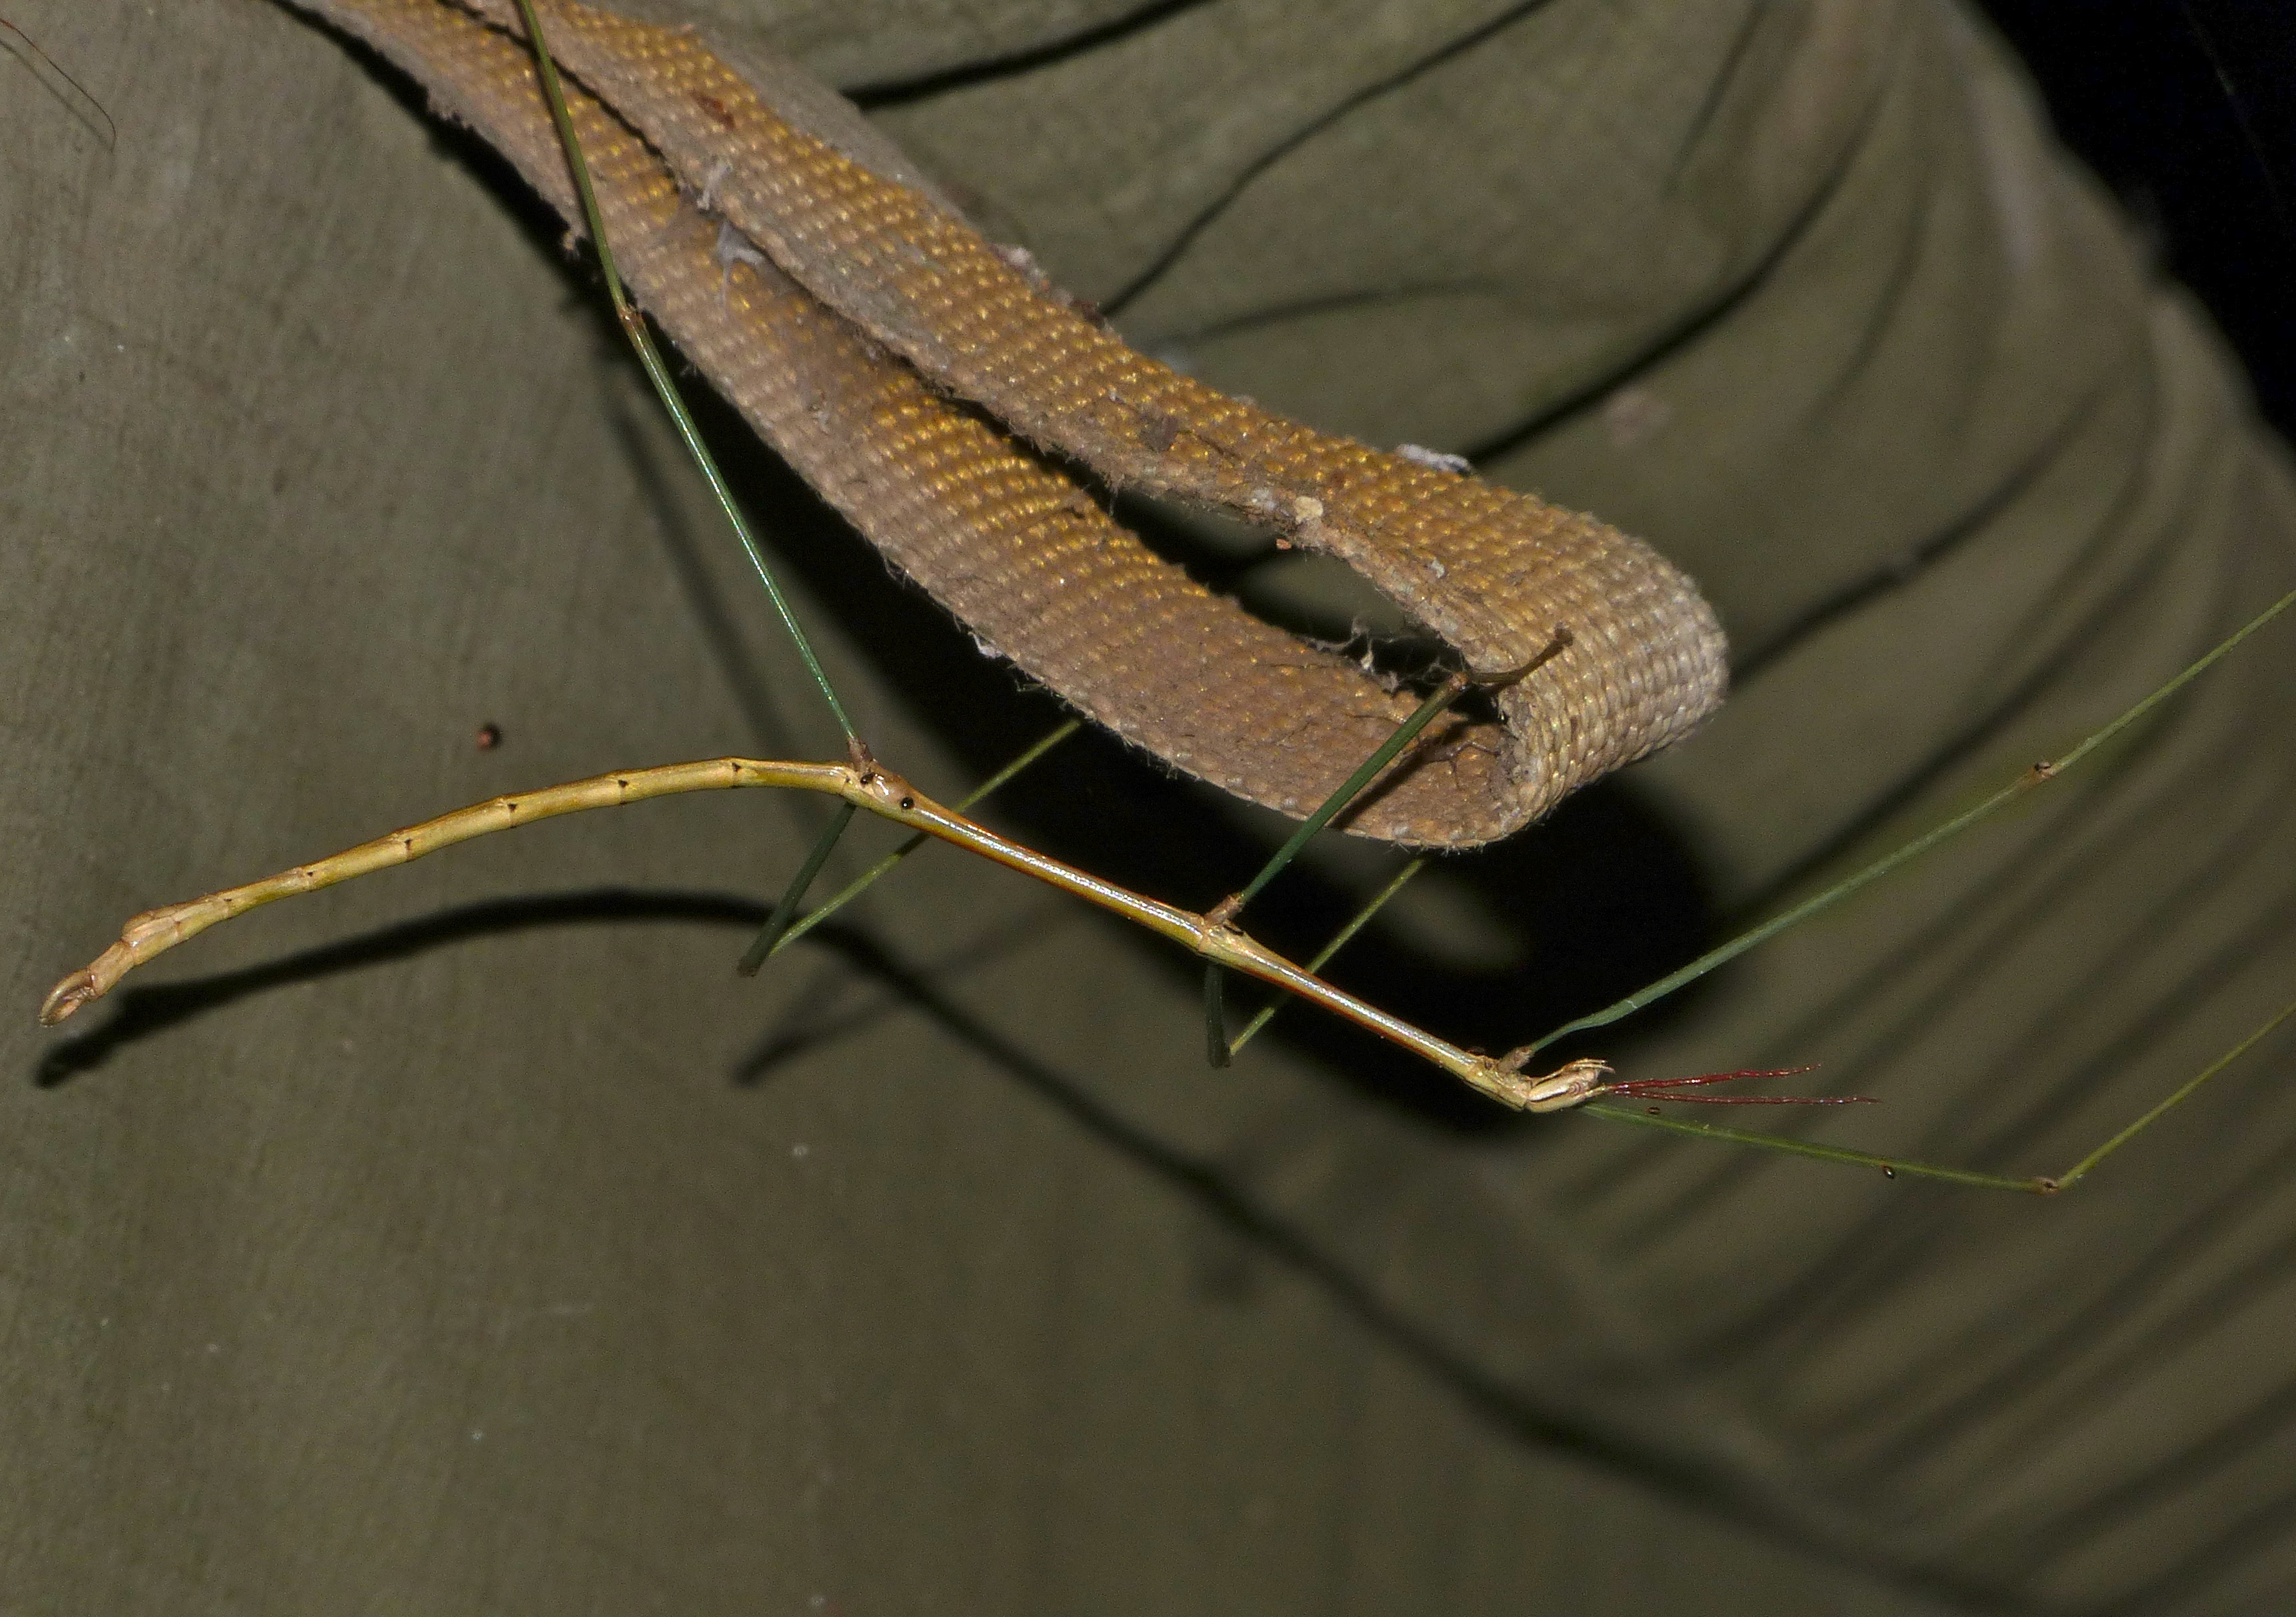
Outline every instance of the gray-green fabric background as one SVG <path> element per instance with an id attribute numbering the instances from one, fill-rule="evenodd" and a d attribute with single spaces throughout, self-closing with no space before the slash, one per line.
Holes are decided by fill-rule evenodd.
<path id="1" fill-rule="evenodd" d="M 113 149 L 20 57 L 0 70 L 0 1613 L 2149 1611 L 2285 1610 L 2296 1569 L 2292 1041 L 2282 1038 L 2064 1201 L 1990 1197 L 1559 1120 L 1516 1130 L 1464 1127 L 1374 1048 L 1314 1029 L 1208 1073 L 1191 977 L 1167 953 L 1020 881 L 939 850 L 755 984 L 727 967 L 821 817 L 813 803 L 709 797 L 554 823 L 240 922 L 169 957 L 59 1037 L 31 1026 L 38 995 L 138 908 L 252 876 L 509 787 L 724 751 L 828 754 L 834 741 L 548 221 L 396 79 L 269 0 L 12 0 L 7 12 L 113 113 Z M 1367 942 L 1357 984 L 1458 1009 L 1490 1043 L 1538 1033 L 1611 970 L 1687 953 L 1621 894 L 1753 908 L 2063 748 L 2296 579 L 2296 493 L 2213 337 L 2042 132 L 2030 94 L 1967 13 L 1923 0 L 1691 5 L 1583 0 L 693 0 L 855 90 L 920 162 L 1144 347 L 1324 427 L 1443 447 L 1649 538 L 1707 586 L 1738 649 L 1739 692 L 1705 733 L 1509 852 L 1451 867 Z M 1745 963 L 1654 1030 L 1596 1046 L 1645 1075 L 1816 1061 L 1885 1107 L 1760 1121 L 1972 1166 L 2055 1170 L 2260 1021 L 2296 984 L 2296 815 L 2284 712 L 2296 637 L 2277 632 L 2095 768 L 1909 879 Z M 734 451 L 867 732 L 927 790 L 953 794 L 1051 718 L 753 451 Z M 1193 905 L 1232 887 L 1267 832 L 1103 747 L 1046 772 L 1010 822 Z M 1300 879 L 1337 903 L 1377 874 L 1349 852 Z"/>

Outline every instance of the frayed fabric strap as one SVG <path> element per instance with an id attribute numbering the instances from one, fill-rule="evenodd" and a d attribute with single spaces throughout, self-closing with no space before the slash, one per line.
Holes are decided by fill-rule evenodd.
<path id="1" fill-rule="evenodd" d="M 1265 623 L 1162 560 L 1109 515 L 1074 465 L 1104 481 L 1221 513 L 1295 546 L 1339 558 L 1484 675 L 1539 662 L 1477 716 L 1446 716 L 1393 764 L 1342 822 L 1350 832 L 1422 847 L 1471 847 L 1521 828 L 1574 789 L 1682 737 L 1720 702 L 1726 680 L 1723 635 L 1693 584 L 1644 545 L 1595 520 L 1463 474 L 1439 456 L 1390 454 L 1287 421 L 1144 357 L 1058 293 L 1022 255 L 982 239 L 843 100 L 785 62 L 566 0 L 541 7 L 622 270 L 636 298 L 771 445 L 885 555 L 1002 655 L 1086 714 L 1177 768 L 1295 817 L 1311 812 L 1417 705 L 1349 659 Z M 375 48 L 428 87 L 439 111 L 482 135 L 578 228 L 571 181 L 510 0 L 292 0 Z"/>

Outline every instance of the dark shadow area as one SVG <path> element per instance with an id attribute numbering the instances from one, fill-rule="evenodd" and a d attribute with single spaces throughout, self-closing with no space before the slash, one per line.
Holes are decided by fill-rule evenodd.
<path id="1" fill-rule="evenodd" d="M 257 995 L 292 985 L 309 983 L 474 940 L 578 924 L 617 924 L 668 921 L 756 927 L 763 923 L 771 906 L 726 894 L 602 889 L 554 895 L 493 900 L 460 907 L 297 953 L 258 966 L 158 986 L 121 988 L 78 1016 L 102 1018 L 95 1026 L 53 1045 L 37 1063 L 31 1079 L 40 1088 L 53 1088 L 104 1066 L 119 1052 Z"/>
<path id="2" fill-rule="evenodd" d="M 1036 1056 L 942 994 L 937 978 L 917 973 L 867 934 L 831 924 L 813 934 L 858 972 L 897 989 L 903 1001 L 928 1014 L 938 1028 L 1011 1078 L 1094 1139 L 1180 1194 L 1260 1256 L 1310 1284 L 1350 1320 L 1492 1425 L 1521 1441 L 1576 1457 L 1694 1506 L 1746 1524 L 1819 1558 L 1965 1611 L 2010 1613 L 2039 1609 L 2004 1590 L 1913 1559 L 1849 1546 L 1784 1499 L 1765 1498 L 1726 1462 L 1655 1447 L 1633 1433 L 1611 1431 L 1581 1412 L 1540 1399 L 1533 1391 L 1486 1368 L 1388 1298 L 1375 1285 L 1316 1242 L 1314 1233 L 1280 1216 L 1214 1167 L 1169 1145 L 1100 1103 L 1083 1084 Z"/>
<path id="3" fill-rule="evenodd" d="M 932 983 L 939 992 L 1020 949 L 1038 942 L 1063 920 L 1082 924 L 1086 916 L 1048 891 L 1045 904 L 1030 907 L 1000 925 L 942 949 L 934 958 L 910 964 L 896 977 L 882 973 L 864 975 L 876 991 L 849 1001 L 830 983 L 800 997 L 779 1023 L 735 1063 L 731 1077 L 735 1084 L 750 1088 L 764 1086 L 798 1058 L 863 1031 L 890 1011 L 908 1003 L 907 987 L 913 981 Z M 808 938 L 841 961 L 853 956 L 857 938 L 876 948 L 862 933 L 831 922 L 817 929 Z M 798 962 L 790 959 L 767 967 L 767 971 L 796 969 Z"/>
<path id="4" fill-rule="evenodd" d="M 1737 1523 L 1830 1564 L 1975 1612 L 2030 1610 L 1998 1588 L 1959 1578 L 1939 1567 L 1848 1541 L 1788 1498 L 1760 1498 L 1725 1459 L 1664 1447 L 1538 1394 L 1479 1363 L 1320 1244 L 1314 1232 L 1275 1212 L 1224 1172 L 1158 1137 L 1100 1102 L 1086 1086 L 986 1023 L 944 990 L 948 966 L 915 968 L 865 932 L 829 923 L 809 940 L 899 1004 L 926 1014 L 939 1029 L 1067 1119 L 1086 1136 L 1178 1194 L 1254 1254 L 1306 1282 L 1353 1324 L 1513 1440 L 1574 1457 L 1720 1519 Z M 736 936 L 763 923 L 768 905 L 721 892 L 606 889 L 468 905 L 248 968 L 154 988 L 120 989 L 108 1001 L 109 1014 L 91 1031 L 51 1048 L 32 1075 L 35 1085 L 50 1089 L 101 1069 L 121 1051 L 245 999 L 291 984 L 308 983 L 483 938 L 567 926 L 668 922 L 723 926 Z M 735 1066 L 740 1083 L 786 1053 L 775 1033 Z"/>
<path id="5" fill-rule="evenodd" d="M 2284 437 L 2296 428 L 2296 308 L 2286 293 L 2296 274 L 2296 14 L 2277 0 L 2112 0 L 2070 8 L 2048 0 L 1981 0 L 1982 9 L 2025 61 L 2043 93 L 2058 135 L 2112 189 L 2153 237 L 2162 268 L 2197 293 L 2251 370 L 2262 413 Z"/>

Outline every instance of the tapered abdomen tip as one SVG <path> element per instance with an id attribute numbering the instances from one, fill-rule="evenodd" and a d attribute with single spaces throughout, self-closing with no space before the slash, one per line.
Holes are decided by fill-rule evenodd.
<path id="1" fill-rule="evenodd" d="M 53 1026 L 68 1019 L 84 1004 L 100 996 L 101 991 L 91 971 L 84 969 L 67 977 L 54 986 L 44 1000 L 37 1017 L 43 1025 Z"/>

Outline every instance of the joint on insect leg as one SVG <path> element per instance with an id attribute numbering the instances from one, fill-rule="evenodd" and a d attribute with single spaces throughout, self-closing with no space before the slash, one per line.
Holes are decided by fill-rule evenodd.
<path id="1" fill-rule="evenodd" d="M 866 743 L 856 736 L 849 741 L 849 754 L 856 786 L 865 792 L 877 810 L 898 816 L 916 809 L 918 796 L 903 776 L 876 762 Z"/>
<path id="2" fill-rule="evenodd" d="M 1240 892 L 1231 894 L 1205 912 L 1202 918 L 1207 929 L 1219 931 L 1232 930 L 1236 918 L 1243 907 L 1243 895 Z"/>
<path id="3" fill-rule="evenodd" d="M 1569 1109 L 1606 1093 L 1613 1070 L 1608 1063 L 1594 1058 L 1578 1058 L 1540 1078 L 1519 1080 L 1510 1087 L 1519 1097 L 1516 1103 L 1524 1112 L 1545 1112 Z M 1518 1073 L 1531 1052 L 1526 1047 L 1509 1054 L 1496 1064 L 1503 1071 Z"/>

